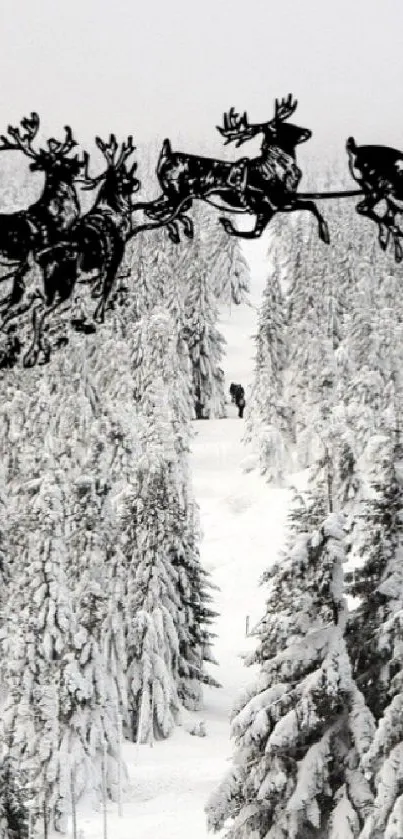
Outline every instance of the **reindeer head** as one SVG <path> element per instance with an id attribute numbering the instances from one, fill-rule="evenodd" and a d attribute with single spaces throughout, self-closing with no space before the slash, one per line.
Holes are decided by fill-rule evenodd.
<path id="1" fill-rule="evenodd" d="M 90 190 L 102 183 L 100 194 L 102 198 L 110 203 L 114 203 L 120 199 L 126 202 L 131 207 L 132 196 L 140 189 L 140 181 L 134 176 L 137 169 L 137 162 L 135 161 L 129 170 L 127 167 L 126 162 L 135 149 L 132 136 L 128 137 L 127 142 L 122 143 L 119 154 L 117 154 L 119 147 L 115 135 L 111 134 L 109 143 L 105 143 L 100 137 L 96 137 L 96 144 L 101 151 L 107 163 L 107 169 L 94 179 L 89 176 L 87 166 L 83 189 Z"/>
<path id="2" fill-rule="evenodd" d="M 235 142 L 237 148 L 246 141 L 251 139 L 258 134 L 263 134 L 266 142 L 277 145 L 286 150 L 292 150 L 297 145 L 308 140 L 313 135 L 310 130 L 284 122 L 295 112 L 298 102 L 292 99 L 292 94 L 280 101 L 275 99 L 275 114 L 273 119 L 265 123 L 255 124 L 249 123 L 246 111 L 241 117 L 232 107 L 229 112 L 224 114 L 223 127 L 216 126 L 220 133 L 225 137 L 226 143 Z"/>
<path id="3" fill-rule="evenodd" d="M 292 100 L 292 93 L 287 98 L 283 98 L 280 103 L 276 98 L 275 103 L 275 114 L 273 119 L 264 125 L 267 132 L 267 138 L 281 146 L 284 149 L 294 149 L 296 145 L 305 142 L 312 137 L 312 132 L 308 129 L 292 124 L 284 122 L 295 112 L 298 104 L 297 100 Z"/>
<path id="4" fill-rule="evenodd" d="M 42 171 L 50 178 L 60 182 L 72 183 L 88 164 L 88 157 L 85 153 L 81 160 L 77 154 L 72 157 L 67 157 L 70 152 L 77 144 L 73 137 L 70 126 L 65 126 L 65 140 L 60 142 L 51 137 L 47 142 L 48 149 L 40 148 L 37 152 L 32 145 L 39 129 L 40 122 L 38 114 L 34 112 L 30 116 L 22 119 L 21 124 L 24 133 L 17 127 L 9 126 L 8 130 L 11 140 L 4 135 L 0 135 L 0 150 L 19 150 L 34 161 L 29 166 L 31 171 Z"/>

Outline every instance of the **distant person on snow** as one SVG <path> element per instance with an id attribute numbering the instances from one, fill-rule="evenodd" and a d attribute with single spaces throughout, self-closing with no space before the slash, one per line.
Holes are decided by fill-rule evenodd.
<path id="1" fill-rule="evenodd" d="M 231 396 L 231 400 L 238 408 L 238 416 L 243 419 L 243 414 L 246 402 L 245 401 L 245 395 L 244 388 L 239 384 L 231 383 L 229 391 Z"/>
<path id="2" fill-rule="evenodd" d="M 204 416 L 204 406 L 201 400 L 201 396 L 200 387 L 196 387 L 195 392 L 195 405 L 194 403 L 196 419 L 207 419 Z"/>

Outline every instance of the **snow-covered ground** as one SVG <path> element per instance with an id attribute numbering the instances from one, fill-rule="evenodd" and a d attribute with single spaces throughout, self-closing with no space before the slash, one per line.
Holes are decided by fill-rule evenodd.
<path id="1" fill-rule="evenodd" d="M 289 491 L 268 487 L 256 471 L 245 472 L 241 464 L 248 461 L 248 452 L 242 442 L 243 425 L 234 406 L 229 405 L 227 419 L 195 423 L 196 435 L 193 443 L 192 462 L 195 493 L 200 507 L 203 532 L 202 561 L 211 572 L 213 581 L 221 588 L 216 593 L 214 606 L 220 615 L 216 623 L 217 638 L 214 651 L 219 663 L 213 674 L 222 685 L 222 689 L 206 689 L 204 707 L 200 714 L 185 714 L 181 724 L 167 741 L 141 746 L 124 744 L 124 758 L 129 770 L 129 783 L 123 795 L 121 818 L 114 804 L 108 805 L 108 838 L 117 839 L 203 839 L 207 836 L 204 809 L 207 799 L 229 766 L 232 750 L 229 734 L 229 715 L 236 696 L 253 676 L 251 669 L 243 666 L 242 654 L 252 648 L 254 638 L 244 635 L 247 615 L 252 626 L 263 613 L 265 593 L 258 583 L 262 571 L 275 561 L 282 543 Z M 228 341 L 225 363 L 227 387 L 233 379 L 247 387 L 252 382 L 254 346 L 251 337 L 256 327 L 256 308 L 234 308 L 223 313 L 221 327 Z M 267 269 L 265 254 L 267 243 L 259 241 L 250 243 L 244 251 L 252 266 L 252 303 L 258 306 Z M 99 839 L 103 838 L 102 814 L 80 808 L 78 814 L 78 828 L 84 839 Z M 205 738 L 190 735 L 189 728 L 197 720 L 205 720 L 207 734 Z"/>

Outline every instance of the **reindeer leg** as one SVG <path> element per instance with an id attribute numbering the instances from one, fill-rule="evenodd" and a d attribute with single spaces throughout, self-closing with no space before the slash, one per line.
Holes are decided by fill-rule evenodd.
<path id="1" fill-rule="evenodd" d="M 45 262 L 42 266 L 45 296 L 42 300 L 40 305 L 36 307 L 33 313 L 33 339 L 30 347 L 23 359 L 23 367 L 32 367 L 37 363 L 39 352 L 43 353 L 43 363 L 48 363 L 50 356 L 50 345 L 44 335 L 44 327 L 51 314 L 58 309 L 62 312 L 71 306 L 71 298 L 77 279 L 77 264 L 78 256 L 77 252 L 73 252 L 60 262 L 53 260 Z"/>
<path id="2" fill-rule="evenodd" d="M 179 217 L 184 208 L 188 209 L 191 204 L 191 200 L 188 196 L 183 199 L 173 208 L 170 215 L 150 224 L 146 223 L 133 228 L 126 238 L 126 242 L 139 233 L 144 231 L 156 229 L 168 225 Z M 177 242 L 178 240 L 174 239 L 173 241 Z"/>
<path id="3" fill-rule="evenodd" d="M 178 217 L 178 219 L 182 224 L 184 229 L 184 233 L 189 239 L 193 239 L 194 233 L 194 228 L 193 221 L 186 215 L 181 213 Z"/>
<path id="4" fill-rule="evenodd" d="M 296 198 L 287 206 L 282 206 L 279 208 L 279 212 L 307 211 L 313 214 L 318 221 L 319 231 L 319 237 L 324 243 L 329 244 L 330 240 L 329 231 L 327 223 L 314 202 L 310 200 L 305 200 Z"/>
<path id="5" fill-rule="evenodd" d="M 177 202 L 176 204 L 166 196 L 163 196 L 152 204 L 149 210 L 144 210 L 146 217 L 153 219 L 162 219 L 173 212 L 177 206 L 178 200 L 182 210 L 185 212 L 191 208 L 193 199 L 200 196 L 195 194 L 184 199 L 179 196 L 176 196 Z"/>
<path id="6" fill-rule="evenodd" d="M 31 345 L 23 359 L 23 367 L 28 368 L 33 367 L 37 363 L 40 352 L 43 352 L 43 360 L 38 363 L 44 364 L 49 363 L 51 352 L 50 344 L 44 334 L 45 323 L 58 308 L 61 315 L 70 308 L 71 304 L 70 298 L 60 298 L 49 307 L 43 299 L 41 305 L 34 308 L 32 320 L 33 328 L 33 339 Z"/>
<path id="7" fill-rule="evenodd" d="M 32 367 L 36 364 L 40 351 L 43 347 L 43 336 L 42 334 L 44 318 L 44 308 L 46 305 L 44 300 L 42 305 L 34 308 L 32 319 L 33 331 L 33 339 L 30 347 L 23 358 L 23 364 L 24 368 L 28 368 Z"/>
<path id="8" fill-rule="evenodd" d="M 31 308 L 33 304 L 37 299 L 42 297 L 40 290 L 35 290 L 23 301 L 20 304 L 9 309 L 6 314 L 0 325 L 0 330 L 3 330 L 6 325 L 12 320 L 18 317 L 26 312 Z"/>
<path id="9" fill-rule="evenodd" d="M 403 260 L 403 251 L 400 240 L 403 236 L 403 232 L 396 222 L 396 213 L 402 212 L 403 207 L 403 203 L 392 194 L 386 197 L 387 205 L 387 211 L 384 218 L 384 222 L 387 227 L 387 234 L 388 240 L 390 235 L 393 237 L 395 261 L 398 263 Z"/>
<path id="10" fill-rule="evenodd" d="M 394 246 L 395 260 L 398 264 L 399 263 L 403 260 L 403 250 L 398 237 L 396 235 L 394 238 Z"/>
<path id="11" fill-rule="evenodd" d="M 41 349 L 44 353 L 45 361 L 49 361 L 50 353 L 50 346 L 46 339 L 44 339 L 43 331 L 46 312 L 46 304 L 43 300 L 42 305 L 34 308 L 32 319 L 33 331 L 33 337 L 31 345 L 23 358 L 23 364 L 24 368 L 30 368 L 36 365 Z M 55 308 L 57 304 L 51 307 L 51 312 Z"/>
<path id="12" fill-rule="evenodd" d="M 155 206 L 155 204 L 149 209 L 143 211 L 146 217 L 154 220 L 162 218 L 171 212 L 173 208 L 172 204 L 167 200 L 159 206 Z"/>
<path id="13" fill-rule="evenodd" d="M 259 238 L 270 221 L 275 214 L 275 210 L 271 209 L 265 209 L 265 212 L 257 213 L 255 228 L 250 231 L 241 231 L 236 229 L 230 219 L 224 217 L 220 217 L 219 220 L 228 235 L 235 236 L 241 238 L 250 239 Z"/>
<path id="14" fill-rule="evenodd" d="M 19 303 L 24 294 L 25 288 L 25 284 L 24 279 L 26 275 L 30 270 L 30 266 L 28 262 L 24 262 L 17 270 L 14 275 L 14 280 L 13 287 L 10 294 L 0 300 L 0 309 L 4 308 L 8 310 Z"/>
<path id="15" fill-rule="evenodd" d="M 178 227 L 178 222 L 176 221 L 172 221 L 174 222 L 169 222 L 167 225 L 168 235 L 170 239 L 174 244 L 178 244 L 180 241 L 180 237 Z"/>
<path id="16" fill-rule="evenodd" d="M 194 235 L 194 227 L 193 222 L 184 212 L 180 212 L 175 221 L 168 221 L 167 224 L 168 235 L 172 242 L 176 244 L 180 243 L 180 238 L 178 222 L 181 222 L 183 226 L 183 232 L 187 238 L 192 239 Z M 165 223 L 162 214 L 157 217 L 162 223 Z"/>
<path id="17" fill-rule="evenodd" d="M 382 216 L 374 212 L 375 206 L 383 200 L 387 200 L 385 193 L 370 193 L 361 201 L 357 204 L 356 209 L 357 213 L 367 217 L 375 222 L 378 227 L 378 238 L 379 244 L 382 250 L 386 250 L 390 237 L 390 216 L 388 220 L 388 211 Z"/>
<path id="18" fill-rule="evenodd" d="M 132 212 L 139 210 L 143 210 L 147 217 L 152 217 L 155 210 L 157 215 L 166 208 L 170 206 L 170 202 L 166 195 L 161 195 L 158 199 L 148 202 L 137 202 L 132 205 Z"/>
<path id="19" fill-rule="evenodd" d="M 114 255 L 113 258 L 109 260 L 109 265 L 104 266 L 101 298 L 94 312 L 94 321 L 98 323 L 104 323 L 106 305 L 109 297 L 123 257 L 124 249 L 122 246 Z"/>

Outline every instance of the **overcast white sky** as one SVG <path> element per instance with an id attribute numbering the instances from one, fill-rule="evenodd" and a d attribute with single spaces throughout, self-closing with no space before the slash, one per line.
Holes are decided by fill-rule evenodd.
<path id="1" fill-rule="evenodd" d="M 359 143 L 379 142 L 403 148 L 403 0 L 212 0 L 0 0 L 0 131 L 10 122 L 16 123 L 24 113 L 37 109 L 44 123 L 56 135 L 67 121 L 73 126 L 79 140 L 87 143 L 97 133 L 115 132 L 121 137 L 131 131 L 138 140 L 182 137 L 190 151 L 196 150 L 199 139 L 215 155 L 223 144 L 214 126 L 221 121 L 223 111 L 234 105 L 238 111 L 246 109 L 252 122 L 271 118 L 274 98 L 292 92 L 300 102 L 294 121 L 311 128 L 315 134 L 309 145 L 319 148 L 330 139 L 334 145 L 343 147 L 347 136 L 352 133 Z"/>

